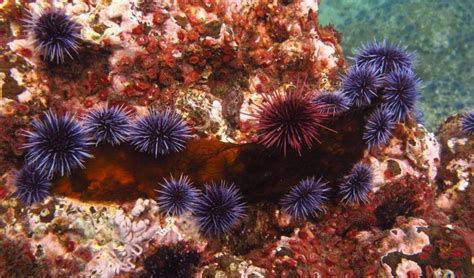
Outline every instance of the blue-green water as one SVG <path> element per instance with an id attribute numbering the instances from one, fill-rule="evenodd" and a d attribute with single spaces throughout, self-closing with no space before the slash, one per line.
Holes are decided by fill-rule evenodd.
<path id="1" fill-rule="evenodd" d="M 345 56 L 349 57 L 361 44 L 375 39 L 380 40 L 386 38 L 394 42 L 401 42 L 417 53 L 417 73 L 424 82 L 421 94 L 420 103 L 421 109 L 425 115 L 426 125 L 433 131 L 445 117 L 456 112 L 470 111 L 474 109 L 474 1 L 470 0 L 321 0 L 319 20 L 324 25 L 332 23 L 342 34 L 342 43 Z"/>

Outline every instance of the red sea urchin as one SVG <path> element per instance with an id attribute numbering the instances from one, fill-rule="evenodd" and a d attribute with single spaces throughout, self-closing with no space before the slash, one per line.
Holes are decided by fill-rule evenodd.
<path id="1" fill-rule="evenodd" d="M 332 113 L 327 104 L 323 104 L 319 102 L 313 102 L 311 96 L 302 92 L 304 86 L 299 85 L 296 87 L 292 87 L 283 94 L 275 93 L 269 96 L 265 97 L 265 102 L 259 108 L 259 112 L 257 116 L 258 122 L 256 127 L 258 134 L 258 142 L 268 148 L 275 147 L 282 150 L 286 157 L 288 146 L 296 151 L 301 155 L 302 148 L 310 149 L 314 141 L 320 142 L 319 137 L 319 133 L 321 129 L 332 130 L 322 124 Z"/>

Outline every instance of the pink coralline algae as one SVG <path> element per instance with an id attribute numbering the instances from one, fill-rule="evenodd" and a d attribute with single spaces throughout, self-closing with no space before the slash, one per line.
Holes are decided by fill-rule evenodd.
<path id="1" fill-rule="evenodd" d="M 318 27 L 316 13 L 318 7 L 316 3 L 295 2 L 287 5 L 258 1 L 249 6 L 226 1 L 184 2 L 178 5 L 152 5 L 144 2 L 136 5 L 114 2 L 101 10 L 98 6 L 85 7 L 80 4 L 67 6 L 66 11 L 70 13 L 83 10 L 83 17 L 91 16 L 94 10 L 103 22 L 83 26 L 87 36 L 76 59 L 66 66 L 51 67 L 43 65 L 35 78 L 44 79 L 50 89 L 61 88 L 63 93 L 49 96 L 47 91 L 37 93 L 49 99 L 53 107 L 60 103 L 76 107 L 79 101 L 87 109 L 97 103 L 107 101 L 113 104 L 125 104 L 129 105 L 172 104 L 181 101 L 187 90 L 198 90 L 207 101 L 224 100 L 227 93 L 237 90 L 246 103 L 259 96 L 251 91 L 259 93 L 270 93 L 282 82 L 294 82 L 294 76 L 299 75 L 309 76 L 308 84 L 316 84 L 315 88 L 335 84 L 342 59 L 337 32 L 328 27 Z M 223 118 L 238 117 L 249 111 L 240 104 L 231 109 L 219 109 Z M 193 121 L 202 121 L 203 116 L 192 108 L 183 107 Z M 22 41 L 17 40 L 9 46 L 20 54 Z M 238 134 L 231 134 L 234 128 L 225 123 L 230 129 L 225 132 L 235 139 Z"/>

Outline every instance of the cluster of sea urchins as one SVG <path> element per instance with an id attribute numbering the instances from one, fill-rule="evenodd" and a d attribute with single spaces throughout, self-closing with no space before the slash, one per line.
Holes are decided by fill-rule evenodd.
<path id="1" fill-rule="evenodd" d="M 156 199 L 160 209 L 171 215 L 179 216 L 187 211 L 191 211 L 196 220 L 201 231 L 210 236 L 217 236 L 223 234 L 229 233 L 234 226 L 245 216 L 245 203 L 241 194 L 234 184 L 227 184 L 224 180 L 217 184 L 213 182 L 209 184 L 205 184 L 205 188 L 203 192 L 196 189 L 192 186 L 192 183 L 188 177 L 181 174 L 178 180 L 172 176 L 168 179 L 164 179 L 164 183 L 160 184 L 160 189 L 156 190 L 159 196 Z"/>
<path id="2" fill-rule="evenodd" d="M 245 216 L 245 209 L 246 205 L 240 192 L 234 185 L 222 181 L 218 184 L 214 183 L 206 184 L 203 192 L 194 188 L 192 183 L 188 177 L 181 174 L 178 179 L 172 176 L 161 183 L 156 200 L 161 210 L 171 215 L 178 216 L 189 210 L 196 219 L 200 230 L 207 235 L 214 236 L 229 233 L 234 226 Z M 308 177 L 302 180 L 287 193 L 280 201 L 284 211 L 296 220 L 316 216 L 323 211 L 323 205 L 328 199 L 327 193 L 330 190 L 323 178 Z M 369 199 L 369 193 L 372 187 L 373 173 L 370 166 L 362 162 L 355 165 L 349 173 L 344 177 L 339 185 L 339 190 L 341 197 L 341 202 L 351 205 L 367 203 Z"/>
<path id="3" fill-rule="evenodd" d="M 350 107 L 355 108 L 371 107 L 375 108 L 368 118 L 363 135 L 363 139 L 370 148 L 383 146 L 388 143 L 396 123 L 404 121 L 407 117 L 415 116 L 420 80 L 416 77 L 413 67 L 415 55 L 405 47 L 398 44 L 393 44 L 385 40 L 381 42 L 373 42 L 363 46 L 353 58 L 354 63 L 342 78 L 341 83 L 341 93 L 350 100 Z"/>
<path id="4" fill-rule="evenodd" d="M 15 176 L 16 193 L 19 199 L 28 205 L 35 202 L 40 202 L 47 197 L 51 184 L 50 180 L 56 175 L 69 175 L 74 168 L 83 168 L 85 159 L 92 158 L 89 149 L 91 145 L 105 143 L 117 145 L 123 142 L 128 142 L 140 151 L 151 153 L 156 157 L 183 150 L 186 142 L 191 136 L 190 129 L 180 116 L 170 110 L 159 111 L 153 108 L 149 109 L 147 114 L 138 116 L 132 120 L 128 111 L 122 106 L 103 106 L 91 110 L 80 120 L 68 113 L 61 116 L 50 110 L 45 112 L 41 119 L 33 119 L 30 130 L 24 132 L 27 141 L 23 146 L 26 150 L 25 165 Z"/>
<path id="5" fill-rule="evenodd" d="M 323 205 L 328 198 L 327 195 L 329 189 L 326 182 L 321 178 L 309 177 L 302 180 L 295 186 L 291 188 L 289 192 L 282 198 L 280 202 L 284 211 L 296 220 L 301 219 L 305 219 L 311 216 L 316 216 L 323 211 Z M 339 190 L 341 197 L 341 201 L 346 204 L 358 204 L 367 203 L 369 199 L 368 195 L 372 187 L 373 173 L 371 167 L 364 163 L 359 163 L 354 166 L 349 174 L 345 176 L 339 186 Z"/>
<path id="6" fill-rule="evenodd" d="M 420 81 L 414 73 L 413 66 L 415 55 L 399 44 L 392 44 L 387 41 L 371 43 L 362 47 L 353 59 L 354 63 L 342 77 L 340 90 L 331 93 L 325 92 L 315 96 L 305 91 L 304 82 L 291 87 L 283 93 L 279 92 L 264 97 L 264 102 L 259 108 L 257 118 L 258 122 L 256 127 L 259 142 L 266 147 L 275 147 L 282 150 L 285 155 L 288 149 L 292 149 L 301 154 L 302 149 L 310 149 L 315 141 L 319 141 L 319 135 L 322 129 L 330 129 L 324 126 L 324 122 L 331 116 L 337 116 L 351 109 L 361 109 L 367 107 L 373 107 L 372 112 L 368 118 L 363 135 L 363 139 L 370 148 L 383 146 L 389 142 L 396 123 L 401 122 L 411 116 L 415 116 Z"/>

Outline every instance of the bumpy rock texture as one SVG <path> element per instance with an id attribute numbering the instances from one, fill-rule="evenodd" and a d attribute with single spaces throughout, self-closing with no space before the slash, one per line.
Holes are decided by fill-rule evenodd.
<path id="1" fill-rule="evenodd" d="M 310 91 L 333 90 L 338 86 L 337 76 L 344 66 L 337 32 L 330 28 L 322 28 L 317 23 L 318 1 L 206 1 L 180 1 L 174 6 L 166 1 L 126 1 L 57 3 L 82 25 L 82 48 L 76 59 L 60 66 L 42 63 L 21 31 L 21 19 L 26 13 L 23 7 L 7 1 L 1 4 L 5 12 L 0 23 L 3 59 L 0 63 L 0 126 L 0 277 L 30 274 L 56 276 L 149 277 L 155 275 L 169 276 L 169 266 L 181 265 L 179 276 L 188 277 L 196 273 L 204 277 L 319 277 L 334 276 L 359 277 L 373 275 L 385 277 L 441 276 L 453 273 L 458 277 L 472 277 L 473 232 L 473 137 L 461 132 L 459 115 L 449 118 L 435 136 L 413 120 L 396 126 L 391 142 L 382 149 L 368 150 L 361 140 L 363 126 L 370 111 L 351 111 L 327 123 L 335 132 L 321 132 L 321 144 L 301 156 L 291 153 L 286 156 L 255 144 L 254 113 L 263 96 L 305 78 Z M 150 105 L 175 108 L 193 128 L 198 137 L 188 142 L 185 151 L 157 159 L 134 151 L 129 145 L 96 147 L 93 151 L 95 158 L 86 162 L 86 168 L 73 171 L 72 176 L 55 179 L 52 195 L 43 203 L 25 207 L 15 197 L 12 175 L 23 159 L 21 130 L 35 117 L 48 108 L 82 114 L 93 106 L 106 102 L 126 105 L 131 112 L 140 114 Z M 248 203 L 247 216 L 230 235 L 208 239 L 200 233 L 191 213 L 174 218 L 162 212 L 154 200 L 156 186 L 163 176 L 182 172 L 188 175 L 199 189 L 207 181 L 224 179 L 235 183 Z M 281 210 L 278 201 L 301 178 L 323 175 L 331 189 L 322 215 L 296 223 Z M 359 160 L 373 167 L 375 180 L 366 205 L 342 205 L 336 186 Z M 30 9 L 49 8 L 45 1 L 29 4 Z"/>

